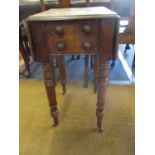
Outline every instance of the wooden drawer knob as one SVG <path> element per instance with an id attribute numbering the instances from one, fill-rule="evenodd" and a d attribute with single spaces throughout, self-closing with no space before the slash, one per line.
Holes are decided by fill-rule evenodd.
<path id="1" fill-rule="evenodd" d="M 82 45 L 85 50 L 89 50 L 93 48 L 91 47 L 93 47 L 91 43 L 87 41 L 86 40 L 83 44 L 82 42 Z"/>
<path id="2" fill-rule="evenodd" d="M 82 29 L 85 34 L 90 34 L 91 32 L 91 27 L 88 25 L 84 25 Z"/>
<path id="3" fill-rule="evenodd" d="M 56 26 L 55 30 L 56 34 L 60 35 L 63 34 L 64 30 L 62 26 Z"/>
<path id="4" fill-rule="evenodd" d="M 65 43 L 61 42 L 57 42 L 56 46 L 57 50 L 61 51 L 65 49 Z"/>

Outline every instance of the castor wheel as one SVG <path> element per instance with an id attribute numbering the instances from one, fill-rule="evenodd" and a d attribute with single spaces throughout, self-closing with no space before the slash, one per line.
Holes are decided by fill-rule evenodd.
<path id="1" fill-rule="evenodd" d="M 98 125 L 98 130 L 99 132 L 103 132 L 103 127 L 102 126 L 98 124 L 97 127 Z"/>
<path id="2" fill-rule="evenodd" d="M 110 69 L 112 70 L 113 69 L 115 65 L 115 61 L 111 61 L 113 62 L 110 64 Z"/>
<path id="3" fill-rule="evenodd" d="M 52 127 L 57 127 L 58 126 L 58 122 L 54 123 L 53 122 Z"/>
<path id="4" fill-rule="evenodd" d="M 128 52 L 126 51 L 130 49 L 130 48 L 129 44 L 126 44 L 124 52 L 124 53 Z"/>

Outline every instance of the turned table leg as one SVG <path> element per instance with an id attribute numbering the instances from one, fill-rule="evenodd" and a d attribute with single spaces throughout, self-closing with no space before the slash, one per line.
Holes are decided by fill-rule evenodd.
<path id="1" fill-rule="evenodd" d="M 102 57 L 99 58 L 99 63 L 98 78 L 97 93 L 97 107 L 96 111 L 97 121 L 97 125 L 100 131 L 103 131 L 102 126 L 102 120 L 104 112 L 105 99 L 107 86 L 108 82 L 108 74 L 109 68 L 108 61 L 104 61 Z"/>
<path id="2" fill-rule="evenodd" d="M 49 103 L 51 115 L 53 118 L 54 122 L 53 126 L 57 126 L 58 124 L 58 116 L 59 112 L 58 114 L 57 104 L 56 97 L 55 88 L 54 73 L 54 66 L 52 61 L 52 63 L 48 62 L 47 63 L 43 63 L 44 80 L 46 90 Z"/>

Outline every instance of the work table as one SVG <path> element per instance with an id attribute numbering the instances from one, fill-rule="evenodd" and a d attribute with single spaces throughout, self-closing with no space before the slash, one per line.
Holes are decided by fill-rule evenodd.
<path id="1" fill-rule="evenodd" d="M 54 69 L 53 60 L 54 56 L 58 56 L 62 60 L 64 55 L 93 55 L 96 63 L 97 68 L 97 75 L 95 80 L 97 87 L 97 109 L 96 107 L 97 125 L 101 132 L 102 130 L 102 121 L 104 110 L 105 101 L 107 85 L 108 81 L 108 73 L 109 59 L 114 61 L 117 56 L 117 37 L 119 24 L 119 16 L 114 12 L 104 7 L 87 7 L 83 8 L 67 8 L 51 9 L 31 16 L 26 19 L 29 32 L 29 39 L 34 59 L 35 60 L 42 63 L 43 67 L 44 75 L 44 80 L 51 113 L 54 121 L 54 126 L 58 126 L 58 114 L 57 103 L 55 89 L 55 73 Z M 60 69 L 64 72 L 65 69 L 64 64 L 60 63 Z M 50 61 L 49 57 L 52 57 L 52 62 Z M 63 84 L 65 85 L 66 81 L 64 79 Z"/>

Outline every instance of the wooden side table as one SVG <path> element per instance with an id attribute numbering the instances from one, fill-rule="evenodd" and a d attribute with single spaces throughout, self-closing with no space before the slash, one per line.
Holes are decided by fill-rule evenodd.
<path id="1" fill-rule="evenodd" d="M 102 131 L 102 121 L 104 109 L 106 92 L 108 80 L 108 72 L 109 60 L 116 58 L 117 54 L 117 40 L 119 17 L 116 13 L 104 7 L 87 7 L 85 8 L 66 8 L 52 9 L 31 16 L 26 20 L 29 31 L 29 38 L 32 52 L 35 60 L 40 62 L 43 64 L 44 78 L 45 85 L 52 117 L 54 121 L 54 126 L 58 126 L 58 117 L 59 113 L 57 107 L 57 103 L 55 90 L 54 73 L 54 69 L 53 62 L 50 62 L 49 57 L 58 56 L 60 57 L 64 55 L 96 55 L 98 64 L 97 91 L 97 106 L 96 111 L 97 121 L 97 125 L 100 131 Z M 65 68 L 61 68 L 62 70 Z"/>

